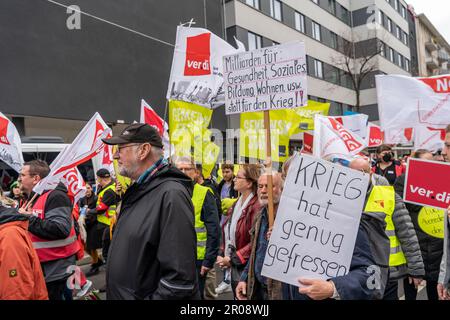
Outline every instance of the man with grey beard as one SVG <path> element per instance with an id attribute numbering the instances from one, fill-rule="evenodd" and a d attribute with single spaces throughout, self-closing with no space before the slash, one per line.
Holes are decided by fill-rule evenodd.
<path id="1" fill-rule="evenodd" d="M 194 227 L 194 208 L 191 200 L 193 185 L 192 180 L 180 171 L 167 163 L 163 156 L 163 146 L 161 138 L 157 130 L 146 124 L 134 124 L 129 126 L 118 136 L 102 140 L 107 144 L 118 146 L 113 158 L 118 161 L 120 174 L 135 181 L 127 190 L 122 198 L 122 206 L 110 247 L 106 276 L 107 288 L 107 299 L 122 300 L 199 299 L 196 275 L 196 235 Z"/>
<path id="2" fill-rule="evenodd" d="M 252 250 L 246 266 L 241 276 L 240 282 L 236 288 L 236 297 L 240 300 L 278 300 L 282 298 L 281 283 L 277 281 L 263 277 L 261 273 L 268 243 L 268 233 L 269 229 L 268 212 L 268 197 L 267 174 L 262 174 L 258 180 L 258 199 L 263 208 L 260 213 L 255 216 L 253 225 L 251 231 L 251 244 Z M 284 183 L 280 173 L 273 171 L 273 193 L 274 215 L 276 215 Z"/>

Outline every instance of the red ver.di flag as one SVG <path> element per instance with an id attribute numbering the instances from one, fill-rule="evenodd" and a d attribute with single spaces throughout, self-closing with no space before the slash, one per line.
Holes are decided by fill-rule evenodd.
<path id="1" fill-rule="evenodd" d="M 22 166 L 24 161 L 23 158 L 21 144 L 21 140 L 18 131 L 14 125 L 4 114 L 0 112 L 0 160 L 4 162 L 17 172 L 20 172 Z"/>
<path id="2" fill-rule="evenodd" d="M 450 204 L 450 163 L 437 162 L 419 159 L 409 158 L 406 176 L 404 192 L 404 198 L 405 202 L 443 209 L 447 209 Z"/>
<path id="3" fill-rule="evenodd" d="M 213 108 L 216 103 L 216 99 L 223 85 L 223 65 L 222 56 L 232 54 L 242 51 L 236 49 L 225 41 L 206 29 L 200 28 L 194 28 L 178 26 L 175 46 L 170 76 L 168 89 L 166 97 L 169 100 L 179 100 L 197 104 L 209 108 Z"/>

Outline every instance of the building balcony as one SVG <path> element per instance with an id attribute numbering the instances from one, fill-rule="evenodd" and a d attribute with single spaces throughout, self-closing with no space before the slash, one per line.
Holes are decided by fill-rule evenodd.
<path id="1" fill-rule="evenodd" d="M 436 44 L 433 40 L 431 40 L 425 43 L 426 48 L 429 52 L 433 52 L 437 50 L 438 50 L 438 48 Z"/>
<path id="2" fill-rule="evenodd" d="M 439 62 L 437 58 L 433 57 L 426 57 L 426 61 L 427 67 L 431 70 L 433 70 L 439 68 Z"/>
<path id="3" fill-rule="evenodd" d="M 444 50 L 440 50 L 438 54 L 438 58 L 440 62 L 446 62 L 450 60 L 450 55 Z"/>

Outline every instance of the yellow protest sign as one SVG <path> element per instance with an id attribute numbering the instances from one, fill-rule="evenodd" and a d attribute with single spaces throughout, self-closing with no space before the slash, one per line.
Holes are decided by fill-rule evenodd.
<path id="1" fill-rule="evenodd" d="M 264 123 L 264 112 L 252 112 L 250 113 L 244 113 L 240 115 L 240 140 L 239 153 L 240 157 L 245 157 L 263 160 L 266 159 L 266 145 Z M 292 109 L 283 109 L 281 110 L 274 110 L 270 111 L 270 120 L 272 155 L 272 161 L 279 162 L 284 162 L 289 156 L 289 139 L 298 127 L 301 117 Z"/>
<path id="2" fill-rule="evenodd" d="M 213 143 L 214 142 L 209 142 L 205 147 L 203 151 L 202 172 L 204 178 L 206 178 L 210 177 L 212 171 L 218 159 L 220 152 L 220 147 Z"/>
<path id="3" fill-rule="evenodd" d="M 299 126 L 294 132 L 294 134 L 309 131 L 314 131 L 314 117 L 316 113 L 321 115 L 328 116 L 329 113 L 330 103 L 323 103 L 311 100 L 308 100 L 308 105 L 304 107 L 301 107 L 293 109 L 301 118 Z"/>
<path id="4" fill-rule="evenodd" d="M 201 161 L 202 156 L 200 155 L 203 149 L 203 145 L 205 141 L 209 142 L 210 132 L 206 131 L 211 119 L 213 111 L 204 107 L 195 104 L 179 101 L 171 100 L 169 103 L 169 128 L 170 140 L 175 149 L 175 155 L 180 156 L 191 156 L 195 152 L 194 156 L 197 161 Z"/>
<path id="5" fill-rule="evenodd" d="M 431 236 L 437 238 L 444 239 L 444 222 L 445 210 L 428 207 L 423 207 L 420 211 L 418 217 L 418 224 L 422 231 Z"/>

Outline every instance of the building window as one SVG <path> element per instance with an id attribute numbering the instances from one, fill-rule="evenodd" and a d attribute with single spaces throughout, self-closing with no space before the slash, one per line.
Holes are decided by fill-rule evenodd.
<path id="1" fill-rule="evenodd" d="M 313 38 L 319 41 L 321 41 L 321 26 L 315 22 L 313 20 L 312 22 L 312 34 Z"/>
<path id="2" fill-rule="evenodd" d="M 403 32 L 403 43 L 406 45 L 408 45 L 408 34 L 405 32 Z"/>
<path id="3" fill-rule="evenodd" d="M 314 75 L 315 77 L 323 79 L 323 62 L 322 62 L 318 60 L 314 59 Z"/>
<path id="4" fill-rule="evenodd" d="M 399 9 L 399 4 L 398 0 L 394 0 L 394 7 L 397 12 Z"/>
<path id="5" fill-rule="evenodd" d="M 295 26 L 296 30 L 301 31 L 299 32 L 305 33 L 305 19 L 304 15 L 300 14 L 299 12 L 295 12 Z"/>
<path id="6" fill-rule="evenodd" d="M 400 68 L 403 68 L 403 56 L 401 54 L 397 54 L 397 63 Z"/>
<path id="7" fill-rule="evenodd" d="M 406 71 L 410 72 L 410 60 L 406 58 L 405 59 L 405 65 Z"/>
<path id="8" fill-rule="evenodd" d="M 398 25 L 396 28 L 396 34 L 397 38 L 401 40 L 402 38 L 402 31 Z"/>
<path id="9" fill-rule="evenodd" d="M 380 9 L 378 12 L 378 23 L 381 25 L 383 25 L 383 19 L 384 21 L 383 17 L 384 15 L 382 11 Z"/>
<path id="10" fill-rule="evenodd" d="M 389 60 L 392 62 L 394 62 L 394 50 L 391 48 L 389 48 Z"/>
<path id="11" fill-rule="evenodd" d="M 384 43 L 382 42 L 380 42 L 380 48 L 379 46 L 380 55 L 383 57 L 385 57 L 386 53 L 385 54 L 386 47 Z"/>
<path id="12" fill-rule="evenodd" d="M 247 4 L 259 10 L 260 8 L 259 1 L 261 0 L 246 0 L 246 4 Z"/>
<path id="13" fill-rule="evenodd" d="M 402 5 L 401 12 L 401 13 L 402 16 L 405 20 L 407 17 L 406 11 L 407 13 L 405 6 Z"/>
<path id="14" fill-rule="evenodd" d="M 337 49 L 337 44 L 338 40 L 337 38 L 337 34 L 333 33 L 335 32 L 330 32 L 330 44 L 333 49 Z"/>
<path id="15" fill-rule="evenodd" d="M 277 20 L 282 21 L 282 13 L 281 2 L 278 0 L 271 0 L 270 3 L 270 8 L 271 16 Z"/>
<path id="16" fill-rule="evenodd" d="M 341 6 L 341 20 L 348 24 L 350 19 L 349 18 L 349 11 L 345 8 Z"/>
<path id="17" fill-rule="evenodd" d="M 336 15 L 336 4 L 335 0 L 328 0 L 328 10 L 334 15 Z"/>
<path id="18" fill-rule="evenodd" d="M 249 51 L 257 49 L 260 49 L 262 46 L 262 37 L 251 32 L 248 32 L 248 43 Z"/>
<path id="19" fill-rule="evenodd" d="M 393 30 L 393 28 L 392 21 L 389 17 L 387 20 L 388 28 L 388 30 L 391 34 Z"/>

